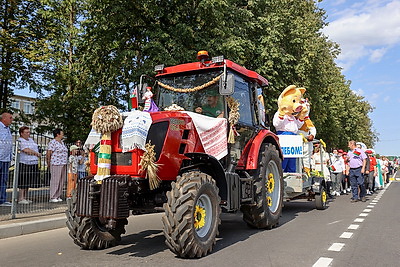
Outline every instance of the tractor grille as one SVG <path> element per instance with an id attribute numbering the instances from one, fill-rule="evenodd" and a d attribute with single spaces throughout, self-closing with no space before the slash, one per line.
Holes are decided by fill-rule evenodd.
<path id="1" fill-rule="evenodd" d="M 96 183 L 92 176 L 87 178 L 78 180 L 77 191 L 77 215 L 81 216 L 90 217 L 99 217 L 100 197 L 100 185 Z"/>
<path id="2" fill-rule="evenodd" d="M 126 218 L 129 217 L 128 191 L 128 186 L 130 177 L 126 176 L 113 176 L 102 180 L 102 186 L 100 196 L 100 208 L 99 215 L 100 217 L 116 219 Z"/>

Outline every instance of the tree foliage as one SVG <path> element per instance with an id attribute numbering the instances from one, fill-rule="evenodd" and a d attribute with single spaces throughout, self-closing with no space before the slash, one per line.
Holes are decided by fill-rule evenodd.
<path id="1" fill-rule="evenodd" d="M 142 74 L 151 74 L 154 66 L 158 64 L 171 65 L 193 61 L 196 52 L 203 49 L 208 50 L 213 55 L 222 55 L 268 78 L 270 84 L 265 90 L 267 111 L 271 116 L 277 109 L 276 99 L 286 86 L 293 84 L 307 88 L 306 96 L 312 103 L 311 117 L 316 125 L 319 138 L 323 139 L 332 147 L 345 147 L 349 139 L 361 140 L 371 147 L 378 138 L 372 129 L 372 123 L 368 115 L 372 110 L 371 105 L 351 90 L 351 83 L 341 74 L 341 70 L 334 61 L 340 51 L 339 46 L 325 37 L 320 30 L 326 25 L 324 10 L 320 9 L 314 0 L 193 0 L 189 1 L 177 0 L 43 0 L 38 2 L 34 14 L 38 14 L 42 27 L 40 39 L 32 39 L 31 49 L 37 57 L 33 61 L 38 68 L 41 79 L 25 79 L 33 89 L 42 94 L 36 108 L 36 117 L 42 119 L 47 128 L 58 126 L 64 128 L 70 139 L 81 139 L 88 133 L 92 111 L 102 104 L 114 104 L 122 109 L 131 89 Z M 2 69 L 11 69 L 2 65 Z"/>

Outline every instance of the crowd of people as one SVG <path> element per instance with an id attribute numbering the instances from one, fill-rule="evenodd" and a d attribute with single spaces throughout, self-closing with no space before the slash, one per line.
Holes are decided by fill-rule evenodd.
<path id="1" fill-rule="evenodd" d="M 58 128 L 53 131 L 53 139 L 48 143 L 47 148 L 44 152 L 47 165 L 46 166 L 50 173 L 49 203 L 62 202 L 64 184 L 67 178 L 67 185 L 66 198 L 72 197 L 72 191 L 76 187 L 77 179 L 81 179 L 87 175 L 87 164 L 88 160 L 87 153 L 83 148 L 80 139 L 68 148 L 64 141 L 64 131 Z M 30 128 L 26 126 L 19 127 L 19 138 L 16 140 L 19 145 L 19 157 L 14 159 L 18 163 L 18 167 L 14 170 L 18 172 L 18 204 L 24 205 L 31 204 L 33 201 L 28 198 L 28 190 L 33 187 L 38 187 L 40 176 L 39 164 L 42 154 L 39 150 L 38 144 L 31 138 Z M 11 163 L 13 159 L 13 148 L 14 141 L 10 129 L 13 118 L 11 113 L 5 112 L 0 115 L 0 206 L 12 206 L 11 202 L 7 200 L 7 195 L 6 191 L 9 177 L 9 171 Z"/>
<path id="2" fill-rule="evenodd" d="M 394 175 L 400 164 L 400 158 L 395 158 L 391 160 L 384 156 L 377 155 L 373 149 L 367 149 L 363 143 L 352 140 L 348 142 L 348 152 L 338 149 L 333 149 L 331 154 L 326 152 L 317 144 L 314 148 L 314 152 L 312 156 L 312 168 L 324 174 L 324 177 L 327 182 L 327 193 L 330 198 L 351 194 L 351 202 L 366 201 L 366 196 L 373 194 L 378 190 L 384 188 L 387 183 L 389 183 L 389 178 Z M 321 150 L 324 155 L 321 155 Z"/>

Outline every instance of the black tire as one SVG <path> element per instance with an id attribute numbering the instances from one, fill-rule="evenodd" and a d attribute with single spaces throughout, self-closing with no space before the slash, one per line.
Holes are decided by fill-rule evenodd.
<path id="1" fill-rule="evenodd" d="M 220 200 L 218 187 L 212 177 L 204 173 L 197 171 L 193 171 L 178 176 L 176 182 L 173 182 L 171 191 L 167 192 L 167 197 L 168 201 L 164 204 L 165 214 L 162 218 L 163 226 L 163 230 L 166 240 L 166 244 L 170 250 L 180 257 L 185 258 L 196 258 L 204 256 L 211 252 L 216 241 L 216 237 L 218 233 L 218 226 L 220 223 Z"/>
<path id="2" fill-rule="evenodd" d="M 316 209 L 319 210 L 325 210 L 327 207 L 327 195 L 325 187 L 322 186 L 321 189 L 320 193 L 319 193 L 315 195 L 315 199 Z"/>
<path id="3" fill-rule="evenodd" d="M 255 183 L 254 181 L 255 203 L 254 205 L 243 205 L 241 209 L 243 213 L 243 219 L 249 226 L 260 229 L 265 228 L 270 229 L 278 225 L 282 211 L 283 201 L 283 193 L 284 187 L 282 166 L 280 157 L 274 145 L 270 144 L 264 144 L 261 148 L 259 159 L 259 167 L 254 175 Z"/>
<path id="4" fill-rule="evenodd" d="M 105 249 L 117 245 L 121 239 L 121 235 L 125 233 L 125 226 L 128 222 L 127 219 L 121 219 L 117 220 L 116 227 L 115 229 L 111 230 L 106 229 L 103 224 L 99 218 L 83 217 L 76 215 L 76 201 L 77 199 L 76 192 L 73 192 L 72 199 L 67 199 L 67 204 L 68 208 L 66 211 L 67 220 L 66 224 L 69 229 L 69 234 L 76 244 L 82 248 L 92 250 Z"/>

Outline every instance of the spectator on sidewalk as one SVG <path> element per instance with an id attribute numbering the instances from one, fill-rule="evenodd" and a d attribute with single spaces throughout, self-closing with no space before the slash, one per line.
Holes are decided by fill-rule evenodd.
<path id="1" fill-rule="evenodd" d="M 376 167 L 377 169 L 377 162 L 374 156 L 373 155 L 373 151 L 369 149 L 365 151 L 368 157 L 369 163 L 370 161 L 370 166 L 369 170 L 368 179 L 366 182 L 367 195 L 370 194 L 372 194 L 375 190 L 375 178 L 377 174 Z"/>
<path id="2" fill-rule="evenodd" d="M 348 158 L 349 162 L 348 170 L 350 182 L 352 193 L 352 198 L 351 202 L 356 202 L 360 200 L 364 202 L 367 201 L 365 197 L 366 193 L 363 174 L 365 173 L 366 161 L 367 157 L 362 149 L 356 147 L 356 141 L 352 140 L 348 142 L 348 146 L 350 150 L 348 154 Z"/>
<path id="3" fill-rule="evenodd" d="M 46 157 L 47 165 L 50 169 L 51 176 L 50 183 L 50 202 L 54 203 L 57 202 L 62 202 L 61 195 L 63 191 L 63 186 L 66 179 L 67 170 L 68 154 L 68 149 L 63 142 L 64 134 L 63 129 L 56 128 L 53 132 L 54 139 L 49 142 Z"/>
<path id="4" fill-rule="evenodd" d="M 19 128 L 20 139 L 18 139 L 20 142 L 20 151 L 21 149 L 19 164 L 19 171 L 18 186 L 19 190 L 18 197 L 18 204 L 29 204 L 33 202 L 28 199 L 28 192 L 29 188 L 38 183 L 38 176 L 39 172 L 38 165 L 38 160 L 41 155 L 38 150 L 38 146 L 30 136 L 30 132 L 29 127 L 23 126 Z"/>
<path id="5" fill-rule="evenodd" d="M 332 195 L 340 196 L 341 189 L 341 185 L 345 170 L 345 164 L 343 159 L 342 156 L 343 151 L 341 150 L 334 149 L 330 160 L 331 166 L 330 165 L 331 173 L 332 186 L 333 190 Z"/>
<path id="6" fill-rule="evenodd" d="M 9 173 L 9 169 L 12 156 L 12 144 L 13 140 L 9 126 L 10 126 L 13 120 L 12 114 L 7 112 L 3 112 L 0 117 L 0 206 L 11 206 L 11 203 L 7 201 L 7 196 L 6 192 Z"/>
<path id="7" fill-rule="evenodd" d="M 68 172 L 67 193 L 67 199 L 70 199 L 72 196 L 72 191 L 75 190 L 77 181 L 78 171 L 78 154 L 79 150 L 78 146 L 74 145 L 73 144 L 70 148 L 70 155 L 68 161 Z"/>

